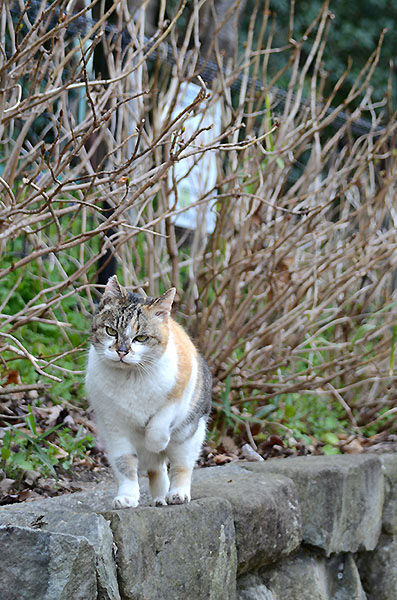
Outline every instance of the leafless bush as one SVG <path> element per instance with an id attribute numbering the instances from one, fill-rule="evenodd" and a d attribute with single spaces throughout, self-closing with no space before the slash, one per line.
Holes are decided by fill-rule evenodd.
<path id="1" fill-rule="evenodd" d="M 0 271 L 2 282 L 12 273 L 18 273 L 10 298 L 30 265 L 40 263 L 41 290 L 18 312 L 10 315 L 2 306 L 2 349 L 29 358 L 39 373 L 54 378 L 54 362 L 35 357 L 18 333 L 22 325 L 39 320 L 62 327 L 54 310 L 73 294 L 84 311 L 87 297 L 93 309 L 97 258 L 110 250 L 118 259 L 125 284 L 154 293 L 176 284 L 180 298 L 179 314 L 212 365 L 218 392 L 227 384 L 236 410 L 246 401 L 259 408 L 275 397 L 300 392 L 334 399 L 342 405 L 354 426 L 375 418 L 381 408 L 393 408 L 396 250 L 396 164 L 394 148 L 395 124 L 385 105 L 372 105 L 370 82 L 381 47 L 377 48 L 341 106 L 333 106 L 334 95 L 324 98 L 322 58 L 329 21 L 327 5 L 300 41 L 291 37 L 282 48 L 272 48 L 272 30 L 268 9 L 253 14 L 243 56 L 227 61 L 218 47 L 216 34 L 205 56 L 200 52 L 198 3 L 192 12 L 183 36 L 177 36 L 175 24 L 184 7 L 182 3 L 170 23 L 160 14 L 159 28 L 150 40 L 144 37 L 145 8 L 139 8 L 132 19 L 125 0 L 117 0 L 102 18 L 92 21 L 93 2 L 78 12 L 79 3 L 60 0 L 33 13 L 19 1 L 19 21 L 8 4 L 3 5 L 1 30 L 0 109 L 2 160 L 1 251 L 10 252 L 12 240 L 24 239 L 25 252 Z M 197 197 L 201 225 L 188 236 L 175 229 L 175 218 L 180 212 L 180 190 L 192 167 L 182 168 L 192 156 L 199 166 L 209 155 L 217 168 L 217 181 Z M 103 43 L 109 72 L 107 80 L 95 78 L 92 68 L 93 50 Z M 182 111 L 180 100 L 188 81 L 200 85 L 198 96 Z M 209 60 L 217 62 L 218 74 L 207 86 L 197 78 Z M 285 53 L 285 68 L 275 74 L 272 69 L 272 54 Z M 211 140 L 205 137 L 209 114 L 220 115 Z M 204 214 L 210 205 L 216 224 L 211 235 L 204 225 Z M 363 115 L 372 125 L 358 137 L 353 127 Z M 274 92 L 280 79 L 288 80 L 284 96 Z M 254 35 L 254 22 L 264 16 L 259 35 Z M 194 114 L 197 124 L 192 132 L 187 125 Z M 125 45 L 121 32 L 127 33 L 130 41 Z M 66 273 L 65 260 L 74 262 Z M 105 28 L 112 17 L 112 32 Z M 232 8 L 222 20 L 233 17 Z"/>

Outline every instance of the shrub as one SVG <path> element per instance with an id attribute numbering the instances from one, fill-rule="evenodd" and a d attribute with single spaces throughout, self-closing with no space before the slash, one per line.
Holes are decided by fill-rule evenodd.
<path id="1" fill-rule="evenodd" d="M 125 0 L 112 2 L 103 18 L 91 19 L 95 1 L 78 11 L 79 3 L 60 0 L 46 6 L 13 4 L 5 11 L 1 55 L 1 207 L 1 334 L 4 372 L 18 360 L 27 361 L 32 371 L 21 370 L 25 382 L 34 373 L 58 382 L 67 376 L 59 395 L 68 393 L 83 364 L 74 362 L 75 349 L 86 339 L 89 319 L 98 293 L 97 260 L 111 250 L 123 283 L 153 295 L 174 284 L 179 290 L 179 317 L 193 335 L 212 367 L 215 381 L 215 421 L 218 431 L 244 431 L 251 424 L 263 429 L 269 416 L 278 423 L 291 423 L 295 433 L 323 435 L 336 428 L 333 419 L 319 431 L 307 416 L 315 405 L 335 412 L 342 426 L 357 431 L 384 413 L 386 419 L 393 415 L 394 393 L 396 215 L 394 203 L 396 182 L 395 121 L 385 104 L 371 102 L 371 79 L 380 54 L 378 46 L 339 105 L 332 102 L 346 75 L 326 98 L 322 62 L 330 16 L 325 5 L 300 40 L 286 40 L 282 47 L 272 48 L 273 31 L 266 12 L 253 11 L 243 54 L 233 60 L 220 53 L 216 34 L 206 56 L 200 55 L 196 11 L 186 16 L 180 3 L 170 21 L 163 21 L 150 39 L 145 38 L 143 7 L 130 19 Z M 179 230 L 174 219 L 186 210 L 179 193 L 192 168 L 189 156 L 200 169 L 208 158 L 216 168 L 216 182 L 196 196 L 199 219 L 190 234 Z M 107 77 L 93 73 L 93 50 L 102 45 L 106 59 Z M 181 103 L 186 84 L 193 81 L 198 85 L 197 96 L 182 110 Z M 206 83 L 198 77 L 210 61 L 217 63 L 218 72 Z M 270 78 L 272 58 L 283 56 L 282 68 Z M 203 216 L 210 209 L 215 229 L 209 233 Z M 184 13 L 184 36 L 176 35 L 176 23 Z M 206 136 L 209 115 L 216 119 L 213 136 Z M 264 18 L 259 33 L 254 36 L 254 23 Z M 281 79 L 288 82 L 283 91 L 276 86 Z"/>

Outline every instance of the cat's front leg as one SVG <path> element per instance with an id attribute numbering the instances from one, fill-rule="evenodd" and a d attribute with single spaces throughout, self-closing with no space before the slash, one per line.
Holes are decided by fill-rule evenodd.
<path id="1" fill-rule="evenodd" d="M 114 508 L 126 508 L 138 506 L 140 493 L 139 494 L 138 473 L 138 459 L 135 449 L 130 442 L 128 438 L 123 436 L 119 431 L 116 435 L 116 431 L 109 432 L 108 430 L 106 439 L 107 455 L 117 480 L 118 484 L 118 490 L 113 502 Z"/>
<path id="2" fill-rule="evenodd" d="M 136 454 L 131 453 L 127 453 L 116 457 L 111 462 L 115 465 L 114 469 L 118 482 L 118 491 L 116 496 L 113 501 L 114 508 L 126 508 L 138 506 L 139 500 L 139 488 L 137 472 L 138 470 L 138 460 Z"/>

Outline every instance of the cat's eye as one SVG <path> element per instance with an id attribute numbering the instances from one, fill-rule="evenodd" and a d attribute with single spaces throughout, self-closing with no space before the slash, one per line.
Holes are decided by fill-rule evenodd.
<path id="1" fill-rule="evenodd" d="M 141 343 L 146 342 L 149 338 L 149 336 L 143 335 L 137 335 L 134 339 L 133 341 L 139 342 Z"/>
<path id="2" fill-rule="evenodd" d="M 106 333 L 110 336 L 115 337 L 117 334 L 117 330 L 109 326 L 107 326 L 106 329 Z"/>

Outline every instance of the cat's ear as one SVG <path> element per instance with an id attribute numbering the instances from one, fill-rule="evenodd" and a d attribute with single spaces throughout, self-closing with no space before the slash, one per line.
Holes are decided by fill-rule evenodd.
<path id="1" fill-rule="evenodd" d="M 122 287 L 121 287 L 119 283 L 116 275 L 112 275 L 114 276 L 110 277 L 106 285 L 104 293 L 104 296 L 108 296 L 110 298 L 116 299 L 120 299 L 124 297 L 124 291 Z"/>
<path id="2" fill-rule="evenodd" d="M 151 310 L 153 311 L 155 316 L 165 320 L 170 316 L 171 312 L 172 305 L 175 297 L 176 292 L 176 288 L 171 288 L 154 301 L 151 306 Z"/>

